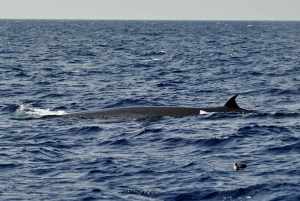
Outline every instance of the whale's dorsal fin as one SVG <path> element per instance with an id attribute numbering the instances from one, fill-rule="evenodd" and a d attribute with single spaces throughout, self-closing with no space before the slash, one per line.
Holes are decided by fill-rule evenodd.
<path id="1" fill-rule="evenodd" d="M 223 106 L 224 107 L 236 108 L 241 109 L 237 104 L 235 100 L 235 98 L 239 95 L 235 95 L 231 97 Z"/>

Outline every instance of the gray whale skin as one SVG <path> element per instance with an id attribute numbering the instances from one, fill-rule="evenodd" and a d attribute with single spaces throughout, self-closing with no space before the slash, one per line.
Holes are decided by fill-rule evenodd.
<path id="1" fill-rule="evenodd" d="M 144 106 L 138 107 L 126 107 L 106 109 L 98 110 L 99 111 L 81 112 L 62 115 L 65 116 L 71 117 L 88 118 L 123 118 L 136 119 L 148 117 L 161 117 L 166 116 L 176 118 L 180 118 L 192 115 L 196 115 L 200 114 L 200 110 L 206 112 L 237 113 L 252 113 L 252 111 L 240 108 L 236 103 L 235 98 L 239 95 L 234 95 L 222 106 L 218 107 L 204 108 L 182 107 L 166 107 L 158 106 L 142 107 Z"/>

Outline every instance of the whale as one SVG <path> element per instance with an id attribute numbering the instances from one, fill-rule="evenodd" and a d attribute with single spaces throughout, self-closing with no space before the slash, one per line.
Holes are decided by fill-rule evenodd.
<path id="1" fill-rule="evenodd" d="M 238 106 L 235 100 L 238 95 L 235 95 L 230 98 L 227 101 L 223 106 L 206 108 L 188 107 L 164 106 L 138 106 L 113 108 L 103 109 L 95 111 L 91 111 L 71 113 L 62 116 L 85 118 L 91 119 L 94 118 L 110 118 L 137 119 L 149 117 L 165 117 L 182 118 L 187 116 L 198 115 L 202 112 L 215 113 L 252 113 L 252 111 L 241 108 Z"/>

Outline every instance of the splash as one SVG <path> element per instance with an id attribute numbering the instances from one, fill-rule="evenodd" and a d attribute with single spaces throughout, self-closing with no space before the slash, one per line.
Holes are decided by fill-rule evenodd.
<path id="1" fill-rule="evenodd" d="M 201 109 L 199 114 L 201 115 L 206 114 L 214 114 L 216 112 L 207 112 L 202 110 Z"/>
<path id="2" fill-rule="evenodd" d="M 50 111 L 50 109 L 39 109 L 27 107 L 26 106 L 21 104 L 17 110 L 15 112 L 13 118 L 16 119 L 25 119 L 40 118 L 46 116 L 58 116 L 66 114 L 66 112 L 61 110 L 57 111 Z"/>

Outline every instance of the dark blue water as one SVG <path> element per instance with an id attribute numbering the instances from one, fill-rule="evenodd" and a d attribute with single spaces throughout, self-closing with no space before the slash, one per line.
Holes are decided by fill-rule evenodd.
<path id="1" fill-rule="evenodd" d="M 299 105 L 300 83 L 300 22 L 209 22 L 169 21 L 29 21 L 1 20 L 0 25 L 0 89 L 1 95 L 0 112 L 0 200 L 299 200 L 300 178 L 300 109 Z M 223 105 L 233 94 L 239 94 L 237 101 L 240 107 L 261 112 L 257 114 L 206 114 L 175 119 L 164 117 L 156 119 L 87 119 L 58 117 L 52 118 L 40 118 L 46 115 L 53 115 L 123 106 L 172 106 L 211 107 Z M 234 162 L 249 164 L 245 170 L 233 171 Z"/>

